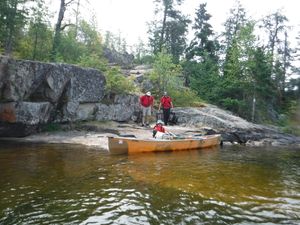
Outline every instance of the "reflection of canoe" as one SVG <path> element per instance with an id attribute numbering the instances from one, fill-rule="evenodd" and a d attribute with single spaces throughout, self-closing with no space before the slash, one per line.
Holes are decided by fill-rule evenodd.
<path id="1" fill-rule="evenodd" d="M 214 146 L 219 145 L 221 140 L 221 135 L 208 135 L 206 136 L 196 137 L 192 138 L 180 139 L 165 140 L 151 139 L 141 139 L 121 137 L 108 137 L 108 144 L 110 152 L 114 154 L 118 154 L 127 153 L 129 154 L 134 153 L 145 152 L 168 151 L 189 150 L 193 149 L 208 148 Z"/>

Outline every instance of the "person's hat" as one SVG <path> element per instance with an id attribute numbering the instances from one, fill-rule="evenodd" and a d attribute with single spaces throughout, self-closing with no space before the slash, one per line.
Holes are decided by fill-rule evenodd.
<path id="1" fill-rule="evenodd" d="M 151 96 L 151 92 L 149 90 L 146 94 L 147 96 Z"/>
<path id="2" fill-rule="evenodd" d="M 167 94 L 166 90 L 164 93 L 165 97 Z"/>
<path id="3" fill-rule="evenodd" d="M 163 124 L 163 121 L 161 120 L 157 120 L 157 124 Z"/>

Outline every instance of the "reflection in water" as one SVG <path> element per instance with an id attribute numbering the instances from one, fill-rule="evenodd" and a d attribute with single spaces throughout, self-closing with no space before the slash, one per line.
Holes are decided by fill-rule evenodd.
<path id="1" fill-rule="evenodd" d="M 274 170 L 274 166 L 271 170 L 267 165 L 262 165 L 253 163 L 249 166 L 250 162 L 246 163 L 242 161 L 225 160 L 219 160 L 221 156 L 217 150 L 213 151 L 202 151 L 173 152 L 167 155 L 161 154 L 152 154 L 132 156 L 128 156 L 131 164 L 127 165 L 129 174 L 136 180 L 153 183 L 166 187 L 179 189 L 183 191 L 191 192 L 207 198 L 211 198 L 228 202 L 236 202 L 245 201 L 253 196 L 265 196 L 272 197 L 277 194 L 273 192 L 276 189 L 282 189 L 281 180 L 277 179 L 282 175 L 279 169 Z"/>
<path id="2" fill-rule="evenodd" d="M 267 149 L 250 149 L 233 147 L 221 149 L 145 154 L 113 156 L 104 151 L 79 146 L 61 145 L 32 145 L 0 143 L 0 224 L 86 224 L 90 223 L 99 224 L 230 224 L 234 223 L 243 224 L 255 223 L 300 224 L 300 151 L 293 150 Z"/>

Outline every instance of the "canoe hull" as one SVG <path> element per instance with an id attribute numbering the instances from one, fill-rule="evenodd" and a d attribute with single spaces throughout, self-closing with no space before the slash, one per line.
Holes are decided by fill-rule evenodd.
<path id="1" fill-rule="evenodd" d="M 111 153 L 116 154 L 124 154 L 126 153 L 131 154 L 145 152 L 173 151 L 188 150 L 206 148 L 212 147 L 220 144 L 221 140 L 221 135 L 208 135 L 206 136 L 202 136 L 198 138 L 184 139 L 162 140 L 151 139 L 147 140 L 136 139 L 132 138 L 114 137 L 108 137 L 108 146 Z"/>

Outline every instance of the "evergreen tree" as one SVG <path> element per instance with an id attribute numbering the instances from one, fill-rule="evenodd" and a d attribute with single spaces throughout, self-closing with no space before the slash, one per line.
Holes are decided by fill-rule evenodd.
<path id="1" fill-rule="evenodd" d="M 254 58 L 256 46 L 254 32 L 255 22 L 246 18 L 245 10 L 239 4 L 235 10 L 231 10 L 232 13 L 225 24 L 226 31 L 223 35 L 225 40 L 224 44 L 225 54 L 225 59 L 223 65 L 223 74 L 220 81 L 220 94 L 219 105 L 220 105 L 230 110 L 247 119 L 251 119 L 251 115 L 249 108 L 253 107 L 253 101 L 255 101 L 255 96 L 253 86 L 253 75 L 250 68 L 257 67 L 256 62 Z"/>
<path id="2" fill-rule="evenodd" d="M 234 40 L 234 39 L 243 26 L 244 27 L 247 22 L 246 13 L 245 9 L 243 7 L 239 1 L 237 1 L 235 6 L 231 9 L 230 10 L 230 15 L 227 19 L 224 25 L 225 27 L 225 32 L 223 32 L 224 41 L 223 44 L 223 49 L 225 53 L 229 47 L 230 49 L 230 46 Z"/>
<path id="3" fill-rule="evenodd" d="M 200 4 L 199 8 L 196 10 L 196 14 L 195 21 L 193 27 L 195 37 L 194 37 L 189 46 L 186 50 L 186 60 L 183 64 L 185 77 L 186 81 L 186 85 L 190 85 L 192 89 L 196 91 L 203 99 L 210 101 L 216 100 L 216 92 L 214 91 L 217 84 L 218 76 L 218 50 L 219 44 L 214 38 L 214 33 L 211 26 L 209 22 L 211 15 L 207 13 L 206 8 L 206 4 Z"/>
<path id="4" fill-rule="evenodd" d="M 189 60 L 194 59 L 194 57 L 198 58 L 201 61 L 205 61 L 204 56 L 209 55 L 210 59 L 216 62 L 218 61 L 217 50 L 218 52 L 218 44 L 216 40 L 214 38 L 214 32 L 213 32 L 211 24 L 209 24 L 209 21 L 211 17 L 211 15 L 207 13 L 206 8 L 206 3 L 204 4 L 200 4 L 200 5 L 196 12 L 196 16 L 195 21 L 193 27 L 192 27 L 195 32 L 194 37 L 189 46 L 186 50 L 186 59 Z"/>
<path id="5" fill-rule="evenodd" d="M 276 98 L 274 84 L 273 80 L 270 76 L 271 66 L 269 63 L 270 56 L 265 52 L 263 48 L 259 47 L 254 50 L 251 60 L 251 63 L 249 67 L 249 71 L 251 75 L 251 81 L 250 88 L 248 94 L 248 104 L 250 107 L 252 103 L 251 118 L 250 115 L 250 111 L 248 110 L 247 118 L 252 120 L 254 122 L 262 122 L 268 120 L 268 109 L 273 108 Z"/>
<path id="6" fill-rule="evenodd" d="M 149 41 L 155 55 L 160 52 L 164 49 L 170 54 L 171 54 L 174 62 L 178 63 L 179 59 L 183 52 L 186 46 L 186 34 L 188 30 L 188 24 L 191 22 L 188 18 L 181 14 L 181 12 L 175 9 L 175 1 L 173 0 L 156 0 L 157 5 L 156 12 L 157 14 L 161 13 L 162 19 L 158 21 L 153 21 L 151 25 L 149 30 L 150 36 Z M 182 2 L 182 0 L 177 0 L 176 2 L 180 5 Z M 160 5 L 163 8 L 159 8 Z"/>
<path id="7" fill-rule="evenodd" d="M 283 40 L 279 38 L 282 33 L 283 35 L 287 28 L 285 24 L 288 20 L 286 16 L 283 15 L 279 12 L 277 12 L 267 16 L 263 19 L 263 26 L 268 36 L 268 40 L 267 47 L 271 55 L 271 59 L 272 69 L 273 70 L 274 63 L 275 61 L 274 59 L 276 51 L 279 47 L 279 45 Z"/>
<path id="8" fill-rule="evenodd" d="M 31 0 L 1 0 L 0 3 L 0 50 L 2 49 L 6 55 L 10 55 L 17 40 L 20 35 L 22 28 L 26 22 L 26 18 L 28 14 L 28 10 L 25 3 L 29 2 Z"/>
<path id="9" fill-rule="evenodd" d="M 50 27 L 50 23 L 48 20 L 49 16 L 47 12 L 48 10 L 45 5 L 44 0 L 39 0 L 35 2 L 35 5 L 31 8 L 31 12 L 29 18 L 29 24 L 28 28 L 23 30 L 23 37 L 20 39 L 17 51 L 19 57 L 33 60 L 48 61 L 49 59 L 52 43 L 53 33 Z"/>
<path id="10" fill-rule="evenodd" d="M 292 55 L 292 51 L 289 46 L 288 35 L 287 36 L 288 27 L 286 24 L 288 21 L 287 17 L 279 11 L 267 16 L 263 20 L 263 26 L 268 36 L 268 42 L 266 46 L 267 49 L 270 54 L 270 59 L 269 63 L 271 64 L 271 68 L 270 75 L 273 79 L 275 83 L 275 87 L 277 91 L 277 103 L 275 104 L 280 105 L 284 106 L 285 102 L 285 96 L 286 82 L 289 75 L 288 72 L 291 68 Z"/>

